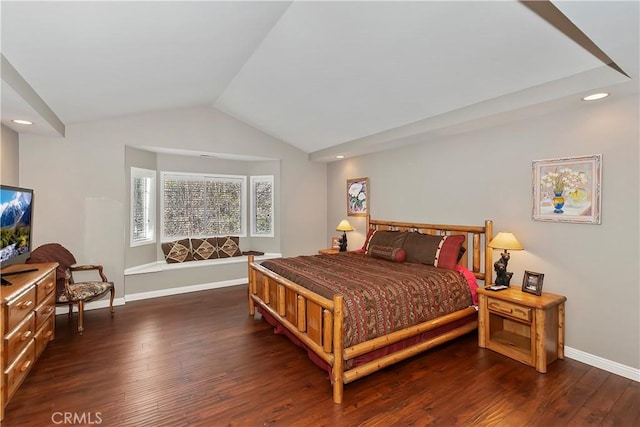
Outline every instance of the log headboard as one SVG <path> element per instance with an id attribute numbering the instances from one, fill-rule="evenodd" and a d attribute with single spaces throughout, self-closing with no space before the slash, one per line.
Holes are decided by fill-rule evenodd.
<path id="1" fill-rule="evenodd" d="M 476 278 L 482 280 L 487 284 L 492 282 L 493 261 L 492 260 L 492 249 L 487 245 L 493 239 L 493 222 L 486 219 L 483 226 L 456 225 L 428 224 L 392 221 L 373 219 L 367 215 L 367 233 L 369 229 L 382 230 L 415 231 L 425 234 L 436 235 L 465 235 L 465 241 L 463 245 L 466 250 L 459 263 L 473 272 Z"/>

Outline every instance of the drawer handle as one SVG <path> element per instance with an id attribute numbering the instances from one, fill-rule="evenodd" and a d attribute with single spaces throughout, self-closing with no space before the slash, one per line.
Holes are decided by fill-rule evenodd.
<path id="1" fill-rule="evenodd" d="M 53 332 L 54 331 L 50 330 L 48 331 L 44 334 L 44 338 L 48 340 L 53 334 Z"/>
<path id="2" fill-rule="evenodd" d="M 507 309 L 498 304 L 495 304 L 493 303 L 489 305 L 495 310 L 500 311 L 505 313 L 512 314 L 513 313 L 513 309 L 509 308 L 510 309 Z"/>
<path id="3" fill-rule="evenodd" d="M 24 341 L 28 339 L 32 334 L 32 332 L 33 331 L 29 330 L 22 334 L 20 341 Z"/>
<path id="4" fill-rule="evenodd" d="M 32 362 L 31 360 L 28 360 L 21 366 L 20 371 L 21 372 L 25 372 L 31 366 Z"/>
<path id="5" fill-rule="evenodd" d="M 44 287 L 48 290 L 52 289 L 54 285 L 54 283 L 52 282 L 50 282 Z"/>
<path id="6" fill-rule="evenodd" d="M 20 305 L 20 309 L 22 309 L 22 310 L 30 308 L 33 305 L 33 301 L 29 300 L 24 302 Z"/>

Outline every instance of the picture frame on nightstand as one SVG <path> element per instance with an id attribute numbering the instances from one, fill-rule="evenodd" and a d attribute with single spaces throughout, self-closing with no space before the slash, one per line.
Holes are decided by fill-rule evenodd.
<path id="1" fill-rule="evenodd" d="M 339 249 L 340 247 L 340 242 L 341 238 L 339 237 L 332 237 L 331 240 L 331 248 L 334 249 Z"/>
<path id="2" fill-rule="evenodd" d="M 544 274 L 525 270 L 523 279 L 522 290 L 524 292 L 534 294 L 538 296 L 542 295 L 542 288 L 543 284 Z"/>

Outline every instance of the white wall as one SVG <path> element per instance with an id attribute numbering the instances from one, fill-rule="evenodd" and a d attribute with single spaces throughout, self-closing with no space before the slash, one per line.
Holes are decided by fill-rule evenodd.
<path id="1" fill-rule="evenodd" d="M 328 191 L 327 242 L 339 220 L 346 217 L 345 185 L 348 178 L 369 177 L 371 214 L 373 218 L 431 223 L 480 224 L 486 219 L 494 220 L 494 231 L 513 231 L 526 250 L 512 253 L 509 270 L 514 272 L 513 284 L 520 285 L 525 269 L 545 273 L 543 291 L 567 295 L 566 314 L 566 346 L 636 369 L 640 368 L 639 203 L 639 162 L 638 95 L 621 99 L 613 98 L 591 104 L 576 102 L 577 108 L 552 115 L 532 118 L 493 128 L 431 140 L 397 149 L 331 163 L 328 169 Z M 531 165 L 533 160 L 592 154 L 603 154 L 602 197 L 602 225 L 535 222 L 531 220 Z M 349 234 L 350 249 L 362 246 L 364 219 L 351 217 L 350 221 L 358 230 Z"/>
<path id="2" fill-rule="evenodd" d="M 0 153 L 0 183 L 13 186 L 19 186 L 19 138 L 17 133 L 11 129 L 1 124 Z"/>
<path id="3" fill-rule="evenodd" d="M 222 153 L 260 156 L 280 159 L 281 186 L 277 190 L 281 195 L 280 229 L 281 248 L 284 255 L 315 253 L 324 243 L 326 232 L 326 164 L 310 163 L 306 153 L 267 135 L 214 109 L 201 108 L 153 113 L 85 124 L 67 125 L 66 138 L 47 138 L 30 135 L 20 135 L 20 184 L 33 188 L 38 198 L 34 219 L 34 238 L 36 246 L 47 242 L 59 242 L 68 247 L 80 262 L 102 263 L 109 278 L 116 283 L 117 297 L 124 295 L 124 257 L 129 214 L 126 199 L 128 192 L 125 167 L 125 147 L 150 146 Z"/>

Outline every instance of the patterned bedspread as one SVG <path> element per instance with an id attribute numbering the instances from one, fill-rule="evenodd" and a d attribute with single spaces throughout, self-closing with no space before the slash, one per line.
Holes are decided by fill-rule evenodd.
<path id="1" fill-rule="evenodd" d="M 363 254 L 348 252 L 335 255 L 302 256 L 262 261 L 263 266 L 288 279 L 318 294 L 330 299 L 336 294 L 344 295 L 344 346 L 349 347 L 362 342 L 463 309 L 472 305 L 471 292 L 464 276 L 458 272 L 415 263 L 397 263 L 374 258 Z"/>

